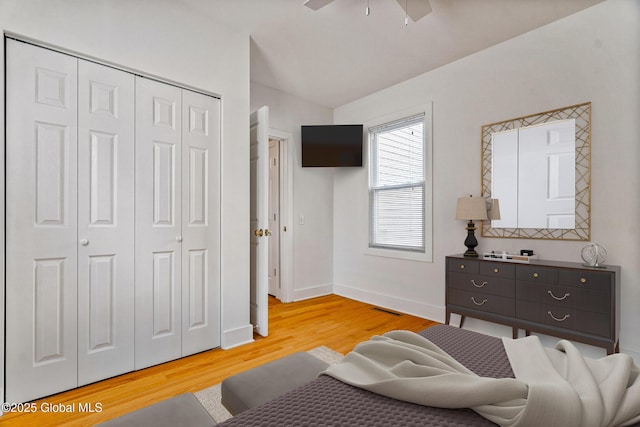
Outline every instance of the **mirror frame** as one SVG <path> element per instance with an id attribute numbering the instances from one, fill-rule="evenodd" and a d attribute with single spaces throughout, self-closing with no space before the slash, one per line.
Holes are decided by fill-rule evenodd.
<path id="1" fill-rule="evenodd" d="M 576 126 L 575 131 L 576 155 L 575 164 L 576 169 L 575 178 L 575 219 L 576 223 L 574 229 L 509 228 L 492 228 L 490 219 L 482 222 L 482 237 L 517 238 L 562 240 L 590 240 L 590 201 L 591 143 L 591 102 L 571 106 L 485 125 L 481 129 L 481 195 L 489 202 L 491 198 L 492 138 L 493 133 L 539 124 L 555 120 L 575 119 Z"/>

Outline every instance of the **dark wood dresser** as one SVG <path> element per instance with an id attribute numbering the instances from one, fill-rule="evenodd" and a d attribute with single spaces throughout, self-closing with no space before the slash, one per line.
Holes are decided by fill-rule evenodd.
<path id="1" fill-rule="evenodd" d="M 604 268 L 583 267 L 580 263 L 534 260 L 527 264 L 465 257 L 461 255 L 446 256 L 446 323 L 448 324 L 452 313 L 461 314 L 461 326 L 467 316 L 512 326 L 514 339 L 518 336 L 518 330 L 523 329 L 527 335 L 532 331 L 606 348 L 608 355 L 619 350 L 620 267 L 609 265 Z"/>

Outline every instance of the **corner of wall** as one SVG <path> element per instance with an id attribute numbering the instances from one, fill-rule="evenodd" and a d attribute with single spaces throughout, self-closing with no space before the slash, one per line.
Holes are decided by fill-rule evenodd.
<path id="1" fill-rule="evenodd" d="M 5 317 L 5 244 L 5 227 L 0 228 L 0 242 L 3 243 L 0 249 L 0 331 L 4 331 L 5 327 L 4 321 Z M 0 85 L 0 146 L 5 147 L 5 118 L 4 108 L 5 102 L 4 85 Z M 0 173 L 0 220 L 3 225 L 5 222 L 5 173 Z M 4 358 L 5 352 L 5 341 L 3 332 L 0 336 L 0 383 L 4 384 L 4 372 L 5 362 Z M 0 170 L 4 171 L 5 160 L 4 155 L 4 150 L 0 150 Z M 0 43 L 0 58 L 4 59 L 4 36 Z M 0 64 L 0 72 L 3 82 L 5 77 L 4 60 Z M 0 402 L 5 403 L 4 392 L 4 387 L 0 386 Z M 7 29 L 2 28 L 3 37 Z M 5 412 L 0 410 L 0 416 Z"/>

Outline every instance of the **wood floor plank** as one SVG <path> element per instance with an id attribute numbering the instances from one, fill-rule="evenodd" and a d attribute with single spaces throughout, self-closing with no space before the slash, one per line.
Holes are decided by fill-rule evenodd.
<path id="1" fill-rule="evenodd" d="M 8 413 L 0 418 L 0 426 L 91 426 L 176 395 L 186 392 L 195 392 L 221 382 L 224 378 L 298 351 L 305 351 L 323 345 L 343 354 L 347 353 L 358 343 L 378 334 L 397 329 L 420 331 L 437 323 L 405 314 L 397 315 L 377 310 L 373 306 L 334 295 L 285 304 L 269 298 L 269 337 L 255 336 L 255 342 L 227 350 L 215 349 L 153 367 L 123 375 L 35 401 L 36 413 Z M 96 409 L 101 406 L 101 412 L 82 412 L 80 407 L 89 408 Z"/>

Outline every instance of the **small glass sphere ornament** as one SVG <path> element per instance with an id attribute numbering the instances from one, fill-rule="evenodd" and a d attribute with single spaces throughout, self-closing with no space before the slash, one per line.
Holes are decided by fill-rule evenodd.
<path id="1" fill-rule="evenodd" d="M 607 256 L 607 252 L 605 248 L 597 243 L 592 243 L 587 245 L 583 248 L 581 252 L 581 256 L 584 262 L 584 266 L 596 268 L 604 268 L 603 264 L 605 261 Z"/>

